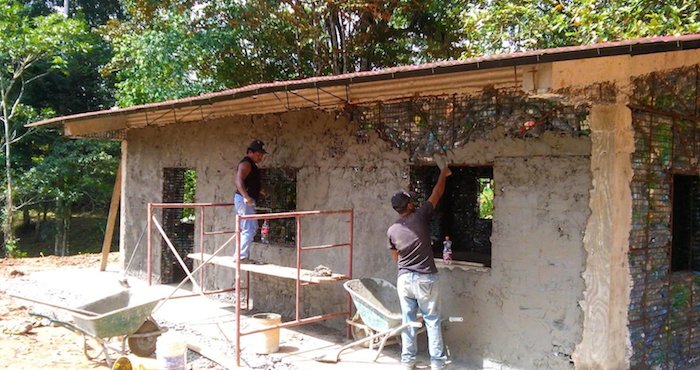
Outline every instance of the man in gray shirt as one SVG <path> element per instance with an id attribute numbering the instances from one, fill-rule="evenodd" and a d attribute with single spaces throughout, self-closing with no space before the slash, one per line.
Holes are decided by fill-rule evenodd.
<path id="1" fill-rule="evenodd" d="M 398 192 L 392 196 L 392 206 L 401 216 L 387 231 L 388 245 L 393 257 L 398 263 L 397 289 L 400 301 L 404 323 L 416 321 L 418 309 L 422 313 L 424 323 L 427 329 L 432 370 L 444 369 L 447 357 L 443 342 L 440 319 L 440 301 L 438 273 L 433 256 L 430 237 L 430 223 L 435 208 L 445 190 L 446 178 L 452 174 L 446 165 L 441 172 L 429 198 L 420 208 L 416 208 L 414 193 Z M 414 369 L 417 350 L 416 339 L 416 328 L 410 326 L 402 332 L 402 350 L 401 361 L 406 369 Z"/>

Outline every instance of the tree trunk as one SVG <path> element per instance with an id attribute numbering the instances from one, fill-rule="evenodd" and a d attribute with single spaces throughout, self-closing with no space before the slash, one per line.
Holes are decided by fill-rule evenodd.
<path id="1" fill-rule="evenodd" d="M 25 206 L 26 207 L 22 207 L 22 212 L 23 218 L 22 229 L 24 230 L 28 230 L 30 226 L 31 223 L 31 219 L 29 211 L 29 207 Z"/>
<path id="2" fill-rule="evenodd" d="M 70 229 L 71 214 L 72 214 L 71 210 L 71 206 L 70 202 L 65 205 L 65 207 L 62 218 L 62 225 L 63 229 L 62 236 L 62 256 L 69 255 L 70 253 L 69 233 Z"/>
<path id="3" fill-rule="evenodd" d="M 13 202 L 13 188 L 11 172 L 11 159 L 10 144 L 11 143 L 9 122 L 5 113 L 4 128 L 5 161 L 6 188 L 5 195 L 5 216 L 3 220 L 3 228 L 5 247 L 14 240 L 14 233 L 12 228 L 14 207 Z"/>
<path id="4" fill-rule="evenodd" d="M 62 223 L 62 217 L 61 217 L 64 204 L 63 200 L 60 198 L 56 198 L 56 216 L 54 228 L 55 228 L 54 251 L 54 255 L 58 256 L 62 255 L 61 252 L 61 248 L 62 242 L 61 244 L 63 230 Z"/>

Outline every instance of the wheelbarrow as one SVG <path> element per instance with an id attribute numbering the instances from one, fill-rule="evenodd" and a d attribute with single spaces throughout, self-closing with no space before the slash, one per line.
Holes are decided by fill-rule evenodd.
<path id="1" fill-rule="evenodd" d="M 373 361 L 377 360 L 388 340 L 398 334 L 408 326 L 419 328 L 423 327 L 421 322 L 414 322 L 402 323 L 402 315 L 396 287 L 386 280 L 375 278 L 350 279 L 342 285 L 350 295 L 357 311 L 352 320 L 345 320 L 351 327 L 351 331 L 355 341 L 345 345 L 333 354 L 314 359 L 318 361 L 332 363 L 338 362 L 342 352 L 352 347 L 367 343 L 370 349 L 378 345 Z"/>
<path id="2" fill-rule="evenodd" d="M 69 311 L 73 319 L 73 323 L 58 320 L 41 314 L 32 313 L 32 315 L 45 318 L 83 336 L 83 350 L 86 357 L 90 360 L 94 360 L 103 354 L 110 369 L 113 364 L 110 354 L 110 350 L 122 355 L 127 355 L 126 346 L 127 341 L 131 353 L 144 357 L 149 356 L 155 352 L 157 337 L 168 329 L 161 329 L 150 316 L 153 309 L 162 298 L 154 298 L 145 292 L 138 292 L 130 290 L 124 290 L 117 293 L 86 304 L 76 308 L 64 307 L 19 296 L 13 297 Z M 112 338 L 122 338 L 121 349 L 113 347 L 109 345 Z M 96 341 L 97 346 L 91 345 L 90 340 Z"/>

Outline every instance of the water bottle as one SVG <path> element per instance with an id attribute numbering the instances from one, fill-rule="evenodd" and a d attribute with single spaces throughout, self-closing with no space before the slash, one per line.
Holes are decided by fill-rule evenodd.
<path id="1" fill-rule="evenodd" d="M 269 221 L 266 219 L 263 224 L 261 230 L 261 242 L 267 244 L 269 244 Z"/>

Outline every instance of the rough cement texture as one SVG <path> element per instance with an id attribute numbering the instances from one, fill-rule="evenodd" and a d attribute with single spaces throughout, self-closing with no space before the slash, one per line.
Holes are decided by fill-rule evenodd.
<path id="1" fill-rule="evenodd" d="M 465 326 L 462 331 L 448 328 L 446 340 L 449 344 L 465 340 L 467 357 L 481 362 L 485 366 L 489 363 L 499 363 L 506 368 L 520 368 L 524 369 L 545 368 L 555 369 L 570 368 L 570 355 L 580 335 L 582 319 L 581 310 L 575 303 L 582 294 L 583 282 L 580 276 L 585 258 L 582 246 L 582 236 L 588 216 L 586 209 L 590 184 L 589 161 L 586 155 L 565 157 L 498 157 L 493 165 L 496 186 L 494 224 L 492 239 L 492 269 L 486 273 L 477 271 L 453 271 L 443 275 L 443 281 L 448 280 L 448 293 L 443 298 L 448 315 L 453 315 L 456 307 L 464 307 Z"/>
<path id="2" fill-rule="evenodd" d="M 581 336 L 582 318 L 577 303 L 582 298 L 584 259 L 582 238 L 589 213 L 587 196 L 591 185 L 588 138 L 571 138 L 548 134 L 533 140 L 507 139 L 495 132 L 493 138 L 476 141 L 456 150 L 450 158 L 455 164 L 470 165 L 493 164 L 497 190 L 493 245 L 493 269 L 441 268 L 445 315 L 465 317 L 465 322 L 447 326 L 445 337 L 454 357 L 484 365 L 489 362 L 520 368 L 571 368 L 569 356 Z M 246 117 L 189 125 L 178 125 L 129 131 L 125 187 L 123 246 L 126 256 L 130 255 L 146 220 L 146 203 L 161 201 L 162 169 L 166 167 L 195 167 L 198 176 L 196 201 L 217 203 L 231 202 L 235 168 L 251 138 L 258 137 L 267 143 L 269 153 L 260 167 L 297 167 L 297 206 L 299 210 L 352 208 L 354 212 L 354 277 L 375 276 L 395 282 L 396 266 L 386 249 L 385 231 L 397 216 L 387 201 L 393 192 L 408 185 L 407 155 L 391 147 L 372 133 L 366 142 L 358 143 L 354 135 L 355 125 L 344 117 L 307 110 L 279 115 Z M 292 316 L 294 312 L 294 285 L 292 281 L 254 275 L 251 285 L 251 300 L 256 309 L 271 310 Z M 340 283 L 319 287 L 303 287 L 302 316 L 345 309 L 346 302 Z M 304 220 L 304 245 L 347 241 L 348 223 L 339 216 Z M 310 253 L 304 257 L 304 267 L 312 268 L 322 263 L 336 271 L 346 271 L 347 253 L 339 251 Z M 254 245 L 252 257 L 289 266 L 294 264 L 294 250 L 287 247 Z M 233 229 L 232 208 L 206 210 L 207 230 Z M 225 288 L 233 285 L 233 274 L 229 269 L 211 267 L 207 276 L 206 288 Z M 147 244 L 143 238 L 129 273 L 143 276 Z M 216 236 L 205 239 L 206 250 L 212 251 L 228 237 Z M 159 261 L 161 243 L 157 235 L 154 239 L 153 259 Z M 343 320 L 332 320 L 330 326 L 341 327 Z M 159 276 L 159 264 L 154 265 L 154 275 Z M 234 253 L 232 244 L 225 253 Z"/>
<path id="3" fill-rule="evenodd" d="M 631 282 L 628 258 L 630 225 L 632 204 L 629 184 L 632 178 L 630 155 L 634 149 L 634 138 L 629 111 L 624 105 L 595 107 L 591 112 L 591 125 L 593 146 L 592 169 L 595 180 L 591 195 L 591 207 L 599 211 L 591 215 L 584 240 L 588 254 L 584 276 L 588 287 L 581 304 L 586 316 L 583 339 L 577 348 L 574 358 L 578 369 L 628 369 L 631 352 L 629 333 L 627 329 L 627 311 Z"/>
<path id="4" fill-rule="evenodd" d="M 598 58 L 554 63 L 541 68 L 528 86 L 538 92 L 590 86 L 605 81 L 619 87 L 618 106 L 591 108 L 591 137 L 570 138 L 547 133 L 536 139 L 509 139 L 496 129 L 491 136 L 471 141 L 451 153 L 450 161 L 460 165 L 493 165 L 496 189 L 491 268 L 440 267 L 445 315 L 464 317 L 465 323 L 448 325 L 444 335 L 454 357 L 484 368 L 624 368 L 630 355 L 626 315 L 629 303 L 629 270 L 626 257 L 630 218 L 629 171 L 629 111 L 624 105 L 631 76 L 697 63 L 700 50 L 653 55 Z M 356 126 L 347 117 L 307 110 L 281 114 L 231 118 L 193 124 L 184 124 L 129 130 L 124 153 L 125 165 L 121 237 L 122 251 L 128 260 L 146 223 L 146 203 L 161 201 L 163 167 L 192 167 L 198 172 L 197 201 L 217 203 L 232 202 L 234 171 L 252 137 L 267 142 L 270 154 L 260 166 L 297 168 L 297 209 L 354 209 L 354 277 L 373 276 L 395 281 L 396 267 L 385 248 L 385 230 L 396 217 L 387 200 L 392 193 L 408 184 L 408 155 L 393 148 L 373 133 L 359 143 L 355 136 Z M 293 314 L 294 294 L 292 282 L 269 277 L 254 277 L 251 294 L 255 307 Z M 344 298 L 339 283 L 323 287 L 304 287 L 303 316 L 344 308 Z M 319 220 L 304 220 L 304 244 L 343 242 L 347 234 L 346 221 L 331 217 Z M 290 248 L 255 245 L 252 257 L 291 266 L 295 255 Z M 336 251 L 306 256 L 304 267 L 312 268 L 320 263 L 342 272 L 348 256 Z M 207 209 L 207 231 L 233 228 L 233 208 Z M 207 275 L 207 288 L 228 287 L 233 283 L 232 271 L 213 267 Z M 146 238 L 139 243 L 129 274 L 145 275 Z M 227 238 L 219 235 L 205 240 L 207 251 L 212 251 Z M 159 238 L 155 238 L 154 261 L 161 257 Z M 159 263 L 154 264 L 154 276 L 160 275 Z M 329 325 L 342 325 L 338 319 Z M 232 244 L 225 253 L 233 253 Z"/>

